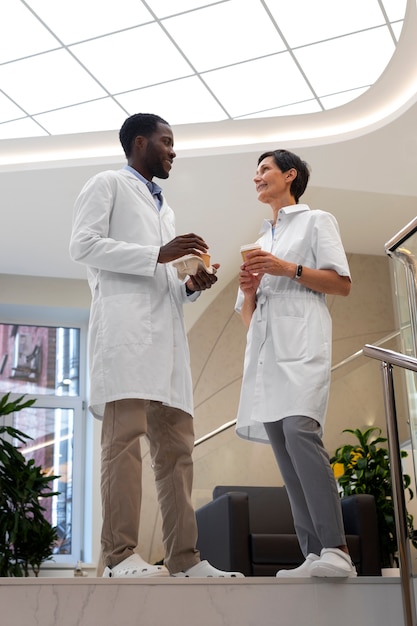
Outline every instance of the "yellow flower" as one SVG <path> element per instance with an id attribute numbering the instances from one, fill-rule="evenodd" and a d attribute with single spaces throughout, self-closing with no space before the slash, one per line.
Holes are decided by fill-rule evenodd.
<path id="1" fill-rule="evenodd" d="M 360 452 L 352 452 L 351 454 L 349 467 L 353 467 L 355 465 L 357 460 L 363 456 Z"/>
<path id="2" fill-rule="evenodd" d="M 344 467 L 343 463 L 334 463 L 332 467 L 333 469 L 334 475 L 337 481 L 344 473 Z"/>

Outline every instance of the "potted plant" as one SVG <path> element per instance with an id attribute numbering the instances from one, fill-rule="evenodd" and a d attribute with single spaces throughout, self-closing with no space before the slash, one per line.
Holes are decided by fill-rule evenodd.
<path id="1" fill-rule="evenodd" d="M 371 427 L 363 431 L 359 429 L 345 429 L 343 433 L 351 433 L 358 441 L 353 444 L 346 444 L 338 448 L 330 460 L 341 491 L 341 496 L 364 493 L 373 495 L 376 503 L 380 542 L 381 568 L 398 566 L 396 530 L 389 457 L 389 451 L 380 445 L 387 442 L 387 438 L 381 436 L 381 428 Z M 413 525 L 413 516 L 407 512 L 407 519 L 409 535 L 414 547 L 417 547 Z M 410 487 L 411 480 L 409 475 L 403 474 L 404 489 L 408 495 L 410 501 L 413 497 L 413 493 Z M 407 456 L 407 451 L 400 451 L 403 458 Z"/>
<path id="2" fill-rule="evenodd" d="M 15 445 L 3 436 L 7 435 L 14 441 L 24 443 L 31 438 L 13 427 L 1 425 L 0 430 L 0 577 L 17 576 L 28 576 L 31 570 L 37 577 L 42 563 L 51 558 L 54 543 L 57 538 L 56 529 L 44 518 L 41 499 L 55 495 L 50 489 L 50 483 L 56 476 L 45 476 L 41 467 L 36 465 L 33 459 L 27 460 Z M 34 400 L 22 402 L 24 395 L 12 402 L 8 402 L 10 394 L 6 394 L 0 401 L 0 417 L 23 409 L 32 405 Z"/>

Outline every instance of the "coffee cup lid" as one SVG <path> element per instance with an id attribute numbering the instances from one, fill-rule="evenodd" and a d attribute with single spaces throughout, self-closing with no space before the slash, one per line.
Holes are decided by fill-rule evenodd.
<path id="1" fill-rule="evenodd" d="M 247 244 L 243 245 L 240 247 L 240 251 L 250 250 L 261 249 L 261 245 L 256 243 L 250 243 L 252 244 Z"/>

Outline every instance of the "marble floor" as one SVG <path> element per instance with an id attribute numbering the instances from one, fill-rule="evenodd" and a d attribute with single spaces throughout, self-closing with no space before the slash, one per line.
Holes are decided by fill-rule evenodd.
<path id="1" fill-rule="evenodd" d="M 303 579 L 278 581 L 274 578 L 218 579 L 175 579 L 169 578 L 115 581 L 111 579 L 91 578 L 49 578 L 34 579 L 0 578 L 0 626 L 265 626 L 366 626 L 404 626 L 400 578 L 368 577 L 332 582 Z"/>

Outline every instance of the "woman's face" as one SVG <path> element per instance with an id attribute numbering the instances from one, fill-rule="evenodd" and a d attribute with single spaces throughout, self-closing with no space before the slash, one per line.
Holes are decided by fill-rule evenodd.
<path id="1" fill-rule="evenodd" d="M 268 156 L 263 159 L 258 166 L 254 180 L 259 201 L 270 204 L 274 201 L 288 194 L 293 178 L 293 169 L 283 173 L 276 164 L 272 156 Z"/>

